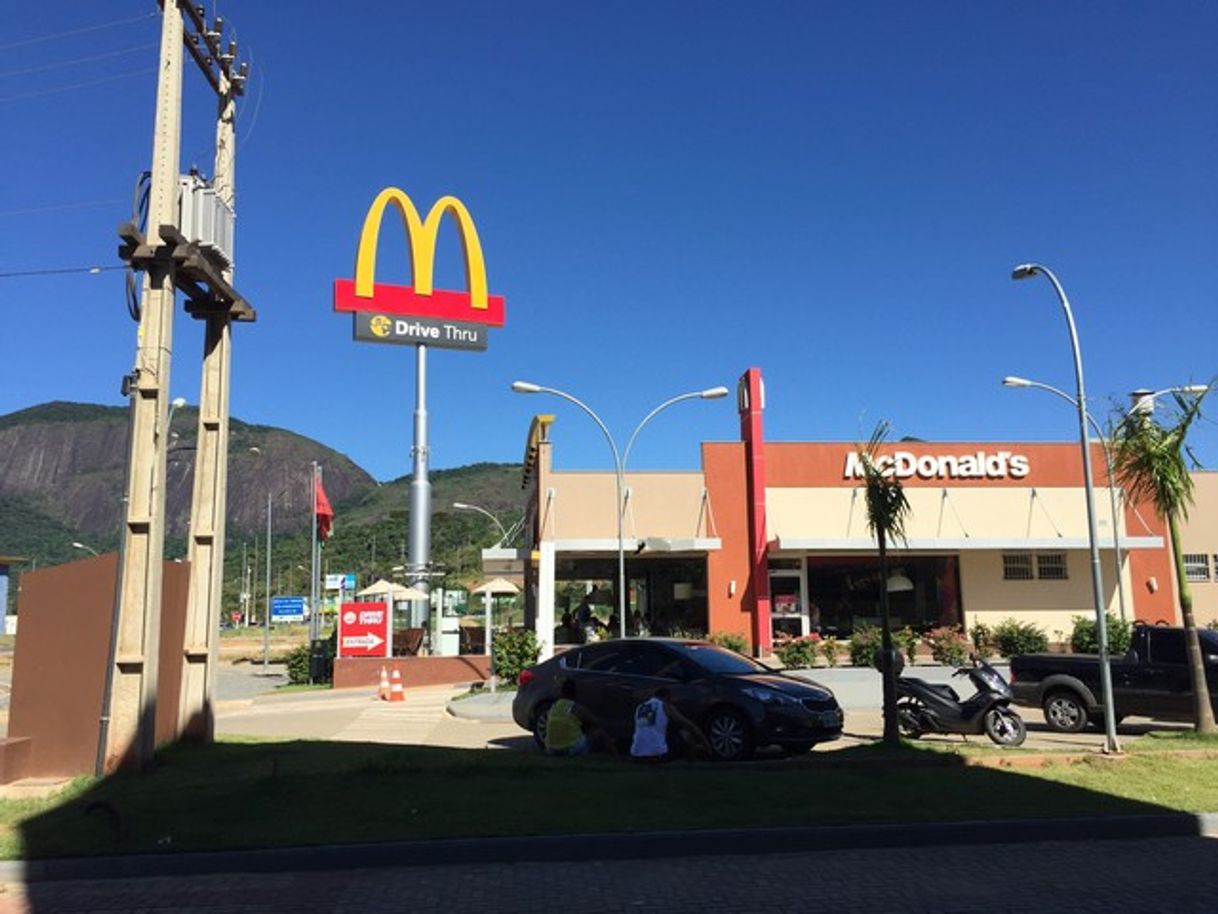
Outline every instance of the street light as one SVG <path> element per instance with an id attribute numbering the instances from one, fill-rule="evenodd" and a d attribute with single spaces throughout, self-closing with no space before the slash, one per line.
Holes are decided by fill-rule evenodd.
<path id="1" fill-rule="evenodd" d="M 99 554 L 95 549 L 83 543 L 75 541 L 71 543 L 72 547 L 89 552 L 94 556 L 98 556 Z"/>
<path id="2" fill-rule="evenodd" d="M 618 609 L 620 636 L 625 639 L 627 626 L 626 611 L 626 583 L 623 530 L 622 525 L 625 461 L 620 455 L 613 438 L 605 424 L 595 412 L 580 400 L 561 390 L 524 381 L 514 381 L 511 386 L 512 391 L 519 393 L 548 393 L 567 400 L 581 409 L 590 416 L 603 433 L 610 447 L 614 461 L 616 488 L 616 502 L 615 509 L 617 528 L 618 574 Z M 639 432 L 660 411 L 680 401 L 691 399 L 716 399 L 724 397 L 728 392 L 726 387 L 715 387 L 676 396 L 662 403 L 654 409 L 638 424 L 629 438 L 626 452 L 627 456 Z"/>
<path id="3" fill-rule="evenodd" d="M 507 538 L 507 532 L 502 524 L 494 514 L 487 510 L 475 505 L 458 502 L 452 502 L 452 508 L 460 510 L 470 510 L 475 511 L 489 518 L 497 527 L 501 535 L 497 545 L 502 545 L 503 541 Z"/>
<path id="4" fill-rule="evenodd" d="M 1122 549 L 1118 511 L 1117 486 L 1111 449 L 1100 426 L 1088 411 L 1086 418 L 1096 433 L 1104 453 L 1108 475 L 1115 551 L 1115 569 L 1121 617 L 1122 621 L 1129 621 L 1122 584 Z M 1127 418 L 1135 414 L 1147 416 L 1153 411 L 1155 398 L 1170 393 L 1204 394 L 1209 390 L 1208 385 L 1179 385 L 1155 391 L 1140 389 L 1130 392 L 1132 405 L 1122 418 Z M 1075 399 L 1065 392 L 1051 385 L 1015 376 L 1006 376 L 1002 382 L 1004 386 L 1012 388 L 1033 388 L 1043 390 L 1053 394 L 1077 407 Z"/>
<path id="5" fill-rule="evenodd" d="M 1094 602 L 1105 726 L 1105 753 L 1117 753 L 1121 751 L 1117 738 L 1105 610 L 1102 601 L 1102 583 L 1093 500 L 1094 494 L 1082 361 L 1075 324 L 1067 297 L 1057 277 L 1046 267 L 1033 263 L 1016 266 L 1012 272 L 1012 280 L 1022 280 L 1041 274 L 1051 283 L 1061 304 L 1066 319 L 1071 343 L 1075 372 L 1077 395 L 1075 399 L 1078 415 L 1083 468 L 1093 595 Z"/>
<path id="6" fill-rule="evenodd" d="M 1086 418 L 1096 432 L 1104 453 L 1107 471 L 1114 542 L 1116 581 L 1121 618 L 1123 622 L 1128 620 L 1122 580 L 1123 554 L 1118 511 L 1117 486 L 1111 452 L 1108 442 L 1096 420 L 1088 412 Z M 1077 407 L 1075 399 L 1063 391 L 1051 385 L 1015 376 L 1007 376 L 1002 381 L 1004 386 L 1012 388 L 1031 388 L 1044 390 L 1055 395 Z"/>
<path id="7" fill-rule="evenodd" d="M 1130 392 L 1131 406 L 1126 415 L 1127 417 L 1136 414 L 1143 416 L 1150 416 L 1154 409 L 1154 401 L 1157 397 L 1170 393 L 1180 393 L 1198 396 L 1208 393 L 1209 385 L 1197 384 L 1170 387 L 1153 392 L 1147 389 L 1138 389 Z"/>

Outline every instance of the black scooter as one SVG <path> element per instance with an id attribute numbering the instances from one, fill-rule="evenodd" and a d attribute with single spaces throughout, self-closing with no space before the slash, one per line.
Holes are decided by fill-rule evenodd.
<path id="1" fill-rule="evenodd" d="M 1026 739 L 1026 727 L 1021 717 L 1010 705 L 1013 695 L 1011 688 L 999 672 L 986 662 L 973 657 L 971 666 L 955 670 L 954 676 L 968 675 L 978 692 L 965 702 L 951 685 L 929 683 L 919 678 L 903 677 L 897 679 L 897 716 L 900 733 L 907 738 L 917 738 L 926 733 L 986 734 L 994 743 L 1007 747 L 1019 747 Z"/>

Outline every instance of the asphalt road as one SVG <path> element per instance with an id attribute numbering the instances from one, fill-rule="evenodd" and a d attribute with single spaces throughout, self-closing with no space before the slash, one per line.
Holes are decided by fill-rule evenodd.
<path id="1" fill-rule="evenodd" d="M 560 863 L 507 863 L 263 874 L 257 873 L 8 885 L 0 896 L 0 914 L 88 914 L 118 911 L 244 914 L 256 912 L 497 912 L 579 911 L 583 914 L 654 910 L 667 914 L 780 914 L 821 910 L 861 912 L 945 914 L 1027 914 L 1115 914 L 1119 912 L 1205 914 L 1218 910 L 1218 839 L 1162 838 L 1124 841 L 1041 842 L 1021 844 L 868 850 Z"/>

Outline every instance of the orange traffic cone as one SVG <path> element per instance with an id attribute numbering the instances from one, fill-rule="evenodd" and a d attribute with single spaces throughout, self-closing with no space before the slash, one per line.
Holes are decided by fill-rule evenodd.
<path id="1" fill-rule="evenodd" d="M 400 702 L 405 700 L 401 675 L 398 669 L 394 668 L 392 675 L 392 682 L 388 700 L 392 702 Z"/>
<path id="2" fill-rule="evenodd" d="M 380 681 L 377 698 L 384 701 L 388 701 L 390 697 L 390 684 L 386 668 L 383 665 L 380 672 Z"/>

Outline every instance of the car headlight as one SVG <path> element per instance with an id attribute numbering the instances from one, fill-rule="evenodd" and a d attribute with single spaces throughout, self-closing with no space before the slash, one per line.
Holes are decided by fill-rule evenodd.
<path id="1" fill-rule="evenodd" d="M 796 702 L 795 700 L 785 694 L 761 687 L 752 686 L 741 689 L 745 694 L 764 704 L 779 704 Z"/>

